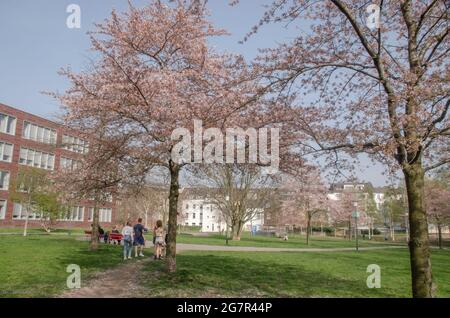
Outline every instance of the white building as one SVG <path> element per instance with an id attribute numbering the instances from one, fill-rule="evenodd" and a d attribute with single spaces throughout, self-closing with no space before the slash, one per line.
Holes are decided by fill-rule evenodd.
<path id="1" fill-rule="evenodd" d="M 182 200 L 182 224 L 186 226 L 195 226 L 200 227 L 200 232 L 221 232 L 226 231 L 226 223 L 220 211 L 214 203 L 209 200 L 196 197 L 195 199 L 189 199 L 189 198 Z M 264 225 L 264 209 L 259 209 L 254 218 L 246 223 L 243 228 L 244 231 L 250 231 L 253 229 L 257 231 Z"/>

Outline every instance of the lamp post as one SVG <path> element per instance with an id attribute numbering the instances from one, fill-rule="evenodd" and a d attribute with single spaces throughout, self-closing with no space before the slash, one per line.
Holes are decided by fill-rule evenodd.
<path id="1" fill-rule="evenodd" d="M 356 247 L 356 251 L 359 251 L 358 238 L 358 223 L 359 213 L 357 209 L 358 204 L 359 203 L 355 201 L 353 204 L 354 204 L 355 210 L 352 216 L 354 217 L 355 221 L 355 229 Z"/>

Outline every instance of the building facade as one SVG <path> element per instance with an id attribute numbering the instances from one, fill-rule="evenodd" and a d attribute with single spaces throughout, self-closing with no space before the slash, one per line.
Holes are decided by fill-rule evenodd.
<path id="1" fill-rule="evenodd" d="M 19 227 L 23 225 L 28 214 L 29 226 L 39 226 L 41 222 L 39 212 L 30 211 L 29 214 L 19 202 L 13 202 L 10 195 L 10 187 L 19 170 L 20 166 L 26 166 L 53 171 L 64 168 L 69 168 L 76 164 L 78 158 L 88 151 L 88 143 L 78 138 L 62 125 L 0 103 L 0 227 Z M 72 207 L 68 213 L 62 214 L 53 226 L 58 227 L 73 227 L 90 228 L 94 206 L 93 201 L 82 201 Z M 110 226 L 114 219 L 114 203 L 112 198 L 111 202 L 100 209 L 100 223 L 104 226 Z"/>
<path id="2" fill-rule="evenodd" d="M 215 204 L 208 197 L 207 190 L 204 189 L 202 195 L 191 193 L 193 194 L 185 194 L 181 201 L 181 212 L 180 224 L 186 226 L 199 227 L 201 232 L 214 232 L 218 233 L 226 231 L 227 226 L 224 218 L 221 212 Z M 264 209 L 260 209 L 254 216 L 253 219 L 245 223 L 243 227 L 243 231 L 260 230 L 264 224 Z M 189 192 L 189 189 L 184 189 L 184 193 Z"/>

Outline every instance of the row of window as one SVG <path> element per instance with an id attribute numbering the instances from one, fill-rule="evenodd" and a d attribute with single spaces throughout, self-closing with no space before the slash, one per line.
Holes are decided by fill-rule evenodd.
<path id="1" fill-rule="evenodd" d="M 62 147 L 67 150 L 74 152 L 80 153 L 82 154 L 87 153 L 88 149 L 88 142 L 85 141 L 79 138 L 67 135 L 63 135 L 62 140 Z"/>
<path id="2" fill-rule="evenodd" d="M 57 140 L 57 134 L 56 130 L 33 123 L 28 121 L 24 121 L 22 133 L 22 138 L 44 143 L 56 145 Z M 88 142 L 85 141 L 79 138 L 64 134 L 63 133 L 62 140 L 62 147 L 67 150 L 79 153 L 86 153 L 88 149 Z M 15 135 L 16 125 L 17 120 L 16 117 L 1 113 L 0 114 L 0 132 L 12 135 Z"/>
<path id="3" fill-rule="evenodd" d="M 192 213 L 192 219 L 195 219 L 196 217 L 196 213 Z M 200 213 L 200 219 L 203 219 L 203 213 Z M 185 216 L 187 218 L 189 218 L 189 213 L 186 213 Z M 210 217 L 214 219 L 217 216 L 213 215 Z M 209 215 L 207 215 L 207 218 L 209 218 Z"/>
<path id="4" fill-rule="evenodd" d="M 192 209 L 196 209 L 197 207 L 196 203 L 195 205 L 194 203 L 192 206 Z M 212 210 L 212 206 L 208 206 L 207 205 L 206 210 L 210 209 L 208 210 Z M 185 208 L 188 209 L 189 209 L 190 205 L 189 207 L 189 204 L 186 204 Z M 203 205 L 199 205 L 200 210 L 203 210 Z"/>
<path id="5" fill-rule="evenodd" d="M 55 155 L 53 154 L 40 151 L 22 147 L 21 146 L 19 160 L 19 164 L 34 167 L 41 168 L 49 170 L 53 170 L 55 161 Z"/>
<path id="6" fill-rule="evenodd" d="M 79 206 L 74 206 L 67 212 L 62 213 L 57 221 L 77 221 L 81 222 L 84 221 L 84 215 L 85 207 Z M 12 218 L 17 220 L 21 220 L 26 219 L 27 213 L 26 207 L 19 203 L 14 202 L 13 209 L 13 214 Z M 107 223 L 112 221 L 112 208 L 99 208 L 99 221 Z M 0 200 L 0 219 L 5 219 L 7 204 L 7 200 Z M 43 218 L 42 213 L 34 211 L 29 211 L 28 216 L 29 220 L 39 220 Z M 94 207 L 88 207 L 87 209 L 88 211 L 87 220 L 92 222 L 93 218 Z"/>
<path id="7" fill-rule="evenodd" d="M 39 142 L 50 144 L 56 144 L 57 136 L 56 130 L 41 126 L 25 121 L 24 120 L 24 125 L 22 135 L 23 138 L 33 140 Z"/>
<path id="8" fill-rule="evenodd" d="M 60 215 L 59 221 L 77 221 L 81 222 L 84 221 L 84 217 L 85 207 L 80 206 L 76 206 L 71 208 L 71 210 Z M 112 222 L 112 208 L 99 208 L 99 222 Z M 94 207 L 87 207 L 87 221 L 93 221 Z"/>
<path id="9" fill-rule="evenodd" d="M 19 159 L 19 163 L 23 165 L 51 170 L 54 170 L 55 156 L 54 154 L 23 147 L 21 147 L 20 152 Z M 13 145 L 8 143 L 2 142 L 0 140 L 0 161 L 12 162 Z M 78 161 L 70 158 L 61 157 L 60 162 L 60 166 L 64 169 L 74 169 L 77 167 Z"/>

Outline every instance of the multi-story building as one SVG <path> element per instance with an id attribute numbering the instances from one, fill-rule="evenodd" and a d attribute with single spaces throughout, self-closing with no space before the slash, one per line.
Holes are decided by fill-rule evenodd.
<path id="1" fill-rule="evenodd" d="M 209 197 L 208 192 L 213 190 L 203 189 L 199 190 L 197 189 L 184 189 L 184 194 L 181 203 L 181 218 L 180 223 L 185 226 L 193 226 L 200 227 L 200 232 L 222 232 L 226 230 L 226 222 L 221 212 L 213 201 Z M 264 209 L 260 209 L 254 216 L 253 219 L 245 223 L 243 229 L 244 231 L 259 230 L 264 224 Z"/>
<path id="2" fill-rule="evenodd" d="M 38 211 L 28 213 L 19 202 L 13 202 L 10 196 L 11 181 L 15 178 L 21 165 L 52 171 L 75 165 L 79 157 L 88 150 L 88 143 L 76 136 L 63 126 L 59 124 L 0 103 L 0 227 L 17 227 L 23 225 L 27 214 L 30 226 L 40 224 L 40 215 Z M 88 228 L 91 224 L 94 205 L 92 201 L 82 201 L 71 208 L 70 212 L 62 215 L 53 226 L 60 227 L 79 227 Z M 114 218 L 114 203 L 111 198 L 111 202 L 100 209 L 100 223 L 104 226 L 110 226 Z"/>

